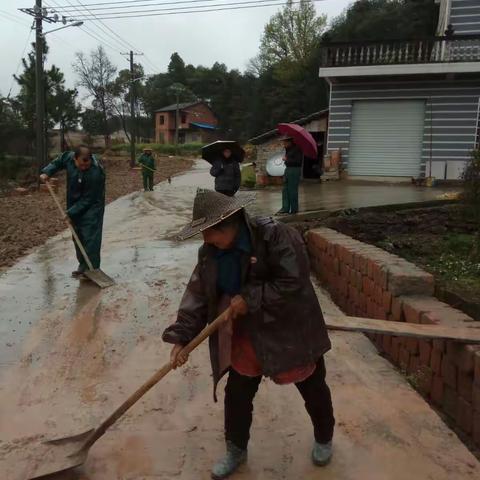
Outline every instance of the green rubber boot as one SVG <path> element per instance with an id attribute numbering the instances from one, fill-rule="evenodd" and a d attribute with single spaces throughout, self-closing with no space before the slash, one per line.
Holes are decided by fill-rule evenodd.
<path id="1" fill-rule="evenodd" d="M 315 442 L 312 452 L 312 457 L 313 463 L 317 466 L 323 466 L 327 465 L 330 461 L 332 456 L 332 441 L 322 444 Z"/>
<path id="2" fill-rule="evenodd" d="M 232 442 L 227 441 L 226 446 L 226 455 L 219 461 L 213 466 L 211 476 L 212 480 L 220 480 L 224 479 L 228 477 L 236 471 L 241 465 L 247 461 L 247 450 L 243 450 L 234 445 Z"/>

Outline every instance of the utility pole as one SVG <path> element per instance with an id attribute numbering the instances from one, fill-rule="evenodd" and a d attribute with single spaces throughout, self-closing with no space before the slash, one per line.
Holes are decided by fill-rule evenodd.
<path id="1" fill-rule="evenodd" d="M 131 49 L 130 54 L 130 68 L 131 80 L 130 99 L 131 121 L 131 146 L 131 154 L 130 165 L 132 169 L 135 165 L 135 140 L 136 130 L 135 126 L 136 122 L 135 109 L 135 89 L 134 68 L 134 64 L 133 60 L 134 56 L 134 53 Z"/>
<path id="2" fill-rule="evenodd" d="M 179 92 L 177 88 L 176 95 L 176 111 L 175 132 L 175 152 L 177 156 L 178 154 L 179 132 Z"/>
<path id="3" fill-rule="evenodd" d="M 135 78 L 134 59 L 134 55 L 144 55 L 141 53 L 134 53 L 131 49 L 129 53 L 122 53 L 122 55 L 129 55 L 130 71 L 130 114 L 131 118 L 130 137 L 130 166 L 131 168 L 135 167 L 135 145 L 137 133 L 136 108 L 136 95 L 135 82 L 140 78 Z"/>
<path id="4" fill-rule="evenodd" d="M 32 8 L 19 8 L 20 11 L 33 17 L 34 19 L 34 28 L 36 33 L 35 46 L 35 86 L 36 108 L 35 121 L 36 139 L 35 143 L 36 151 L 37 185 L 39 186 L 40 182 L 39 177 L 42 166 L 46 163 L 47 153 L 47 144 L 46 139 L 47 135 L 46 114 L 45 87 L 45 78 L 43 68 L 44 47 L 45 35 L 53 31 L 59 30 L 73 26 L 77 27 L 82 25 L 83 21 L 77 21 L 64 16 L 60 16 L 50 9 L 50 13 L 54 15 L 49 15 L 49 10 L 42 5 L 42 0 L 35 0 L 35 6 Z M 47 32 L 43 33 L 43 21 L 50 23 L 62 22 L 63 26 Z"/>
<path id="5" fill-rule="evenodd" d="M 44 83 L 43 60 L 43 44 L 44 40 L 42 34 L 42 23 L 43 19 L 42 0 L 36 0 L 35 11 L 35 29 L 36 33 L 35 48 L 36 52 L 35 57 L 36 94 L 36 157 L 38 185 L 40 181 L 39 179 L 40 171 L 45 162 L 45 140 L 44 136 L 45 132 L 45 96 Z"/>

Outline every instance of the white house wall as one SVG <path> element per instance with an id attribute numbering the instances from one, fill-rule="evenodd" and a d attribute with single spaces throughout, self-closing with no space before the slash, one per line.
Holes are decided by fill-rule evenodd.
<path id="1" fill-rule="evenodd" d="M 410 81 L 333 83 L 331 89 L 330 115 L 327 148 L 329 153 L 338 149 L 342 149 L 342 162 L 348 171 L 348 163 L 352 106 L 356 100 L 405 99 L 422 99 L 426 102 L 421 169 L 421 173 L 425 174 L 427 165 L 432 159 L 432 175 L 438 178 L 444 178 L 445 172 L 448 179 L 459 177 L 477 141 L 477 134 L 480 96 L 480 79 L 466 81 L 462 80 L 448 81 Z"/>

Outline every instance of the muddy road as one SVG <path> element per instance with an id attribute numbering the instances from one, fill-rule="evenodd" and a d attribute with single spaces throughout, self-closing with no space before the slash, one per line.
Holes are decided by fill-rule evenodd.
<path id="1" fill-rule="evenodd" d="M 15 459 L 28 457 L 38 441 L 84 431 L 98 423 L 168 359 L 169 349 L 160 339 L 164 327 L 174 320 L 177 306 L 197 256 L 198 240 L 177 244 L 172 236 L 190 217 L 191 204 L 197 185 L 210 186 L 210 178 L 202 164 L 193 171 L 157 188 L 153 193 L 135 193 L 111 203 L 107 209 L 102 268 L 119 283 L 103 292 L 88 284 L 72 280 L 68 275 L 75 265 L 72 246 L 67 232 L 54 238 L 0 276 L 0 479 L 5 480 L 25 480 L 32 465 Z M 328 377 L 332 389 L 337 420 L 334 461 L 322 470 L 312 466 L 309 458 L 312 439 L 311 427 L 297 390 L 291 386 L 281 387 L 263 380 L 256 402 L 249 463 L 232 479 L 402 480 L 406 478 L 445 480 L 480 478 L 480 464 L 389 363 L 379 356 L 363 335 L 336 333 L 332 335 L 334 348 L 327 356 Z M 223 406 L 213 402 L 207 347 L 202 344 L 184 369 L 171 373 L 147 395 L 93 447 L 82 470 L 52 476 L 50 480 L 208 480 L 210 465 L 223 450 L 222 426 Z M 264 213 L 275 209 L 266 191 L 258 199 L 255 210 Z M 327 314 L 337 309 L 320 290 L 321 302 Z"/>

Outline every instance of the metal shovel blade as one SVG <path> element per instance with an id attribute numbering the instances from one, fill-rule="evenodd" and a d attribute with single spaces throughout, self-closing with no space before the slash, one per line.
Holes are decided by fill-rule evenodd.
<path id="1" fill-rule="evenodd" d="M 31 469 L 29 469 L 28 480 L 36 479 L 75 468 L 83 464 L 88 456 L 88 449 L 81 449 L 89 437 L 93 433 L 94 429 L 79 434 L 59 439 L 52 440 L 42 443 L 35 454 L 35 459 Z"/>
<path id="2" fill-rule="evenodd" d="M 87 270 L 83 273 L 86 278 L 93 282 L 101 288 L 106 288 L 111 286 L 115 284 L 115 281 L 100 269 L 95 269 L 93 270 Z"/>

